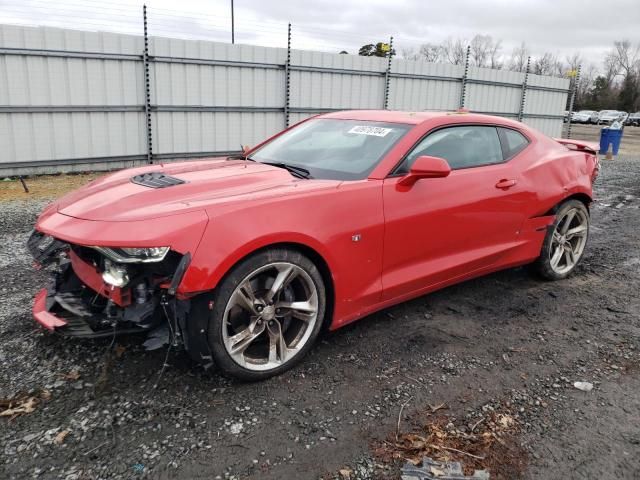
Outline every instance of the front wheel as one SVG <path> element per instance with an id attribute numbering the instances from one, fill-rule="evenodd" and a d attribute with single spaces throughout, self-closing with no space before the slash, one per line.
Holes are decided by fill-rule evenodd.
<path id="1" fill-rule="evenodd" d="M 265 379 L 288 370 L 301 360 L 312 346 L 322 328 L 326 307 L 325 286 L 319 271 L 312 261 L 297 251 L 277 248 L 264 251 L 245 259 L 223 280 L 216 290 L 213 307 L 209 323 L 208 337 L 215 362 L 225 374 L 249 381 Z"/>
<path id="2" fill-rule="evenodd" d="M 557 211 L 555 222 L 549 229 L 544 241 L 540 256 L 534 264 L 535 270 L 543 277 L 550 280 L 556 280 L 565 278 L 570 275 L 583 257 L 589 233 L 590 221 L 589 213 L 585 205 L 577 200 L 570 200 L 560 205 Z"/>

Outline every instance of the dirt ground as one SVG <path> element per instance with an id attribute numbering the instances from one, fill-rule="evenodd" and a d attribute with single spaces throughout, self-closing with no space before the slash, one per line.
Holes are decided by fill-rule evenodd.
<path id="1" fill-rule="evenodd" d="M 638 479 L 640 472 L 640 158 L 604 162 L 592 211 L 592 229 L 587 255 L 571 279 L 552 283 L 537 280 L 524 268 L 508 270 L 442 290 L 373 315 L 323 338 L 299 368 L 263 383 L 245 384 L 225 379 L 215 371 L 204 372 L 175 351 L 144 352 L 136 337 L 97 341 L 70 341 L 42 332 L 30 317 L 31 296 L 46 282 L 45 274 L 35 271 L 23 244 L 47 195 L 7 197 L 0 204 L 0 412 L 9 407 L 2 399 L 17 398 L 22 411 L 0 418 L 0 478 L 98 479 L 139 478 L 239 479 L 398 478 L 403 458 L 416 457 L 416 437 L 429 438 L 431 455 L 461 460 L 467 468 L 488 468 L 493 478 L 560 479 Z M 574 388 L 576 380 L 595 385 L 589 393 Z"/>
<path id="2" fill-rule="evenodd" d="M 46 175 L 23 178 L 24 184 L 18 179 L 14 178 L 0 179 L 0 202 L 12 200 L 23 200 L 32 201 L 35 199 L 50 199 L 55 198 L 80 187 L 100 176 L 100 173 L 84 173 L 82 174 Z"/>
<path id="3" fill-rule="evenodd" d="M 626 126 L 624 129 L 619 151 L 619 156 L 629 156 L 640 157 L 640 127 Z M 600 139 L 600 132 L 603 127 L 598 125 L 594 125 L 572 124 L 571 129 L 571 138 L 579 140 L 586 140 L 599 143 Z M 566 138 L 568 125 L 565 123 L 563 130 L 563 137 Z"/>

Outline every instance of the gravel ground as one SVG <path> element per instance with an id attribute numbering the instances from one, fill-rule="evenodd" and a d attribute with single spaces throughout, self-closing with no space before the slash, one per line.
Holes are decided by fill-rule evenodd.
<path id="1" fill-rule="evenodd" d="M 447 403 L 442 413 L 457 428 L 469 428 L 494 409 L 509 408 L 520 428 L 516 441 L 528 465 L 520 476 L 538 479 L 563 478 L 640 479 L 640 322 L 638 289 L 640 285 L 640 162 L 629 158 L 605 163 L 599 180 L 588 254 L 574 276 L 564 281 L 546 284 L 531 277 L 524 268 L 505 271 L 446 289 L 384 311 L 324 337 L 299 368 L 263 383 L 244 384 L 224 379 L 216 372 L 203 372 L 178 352 L 143 352 L 138 338 L 94 341 L 66 341 L 35 328 L 30 316 L 31 297 L 45 283 L 45 274 L 33 270 L 23 243 L 45 200 L 0 202 L 0 399 L 28 391 L 38 398 L 34 412 L 12 418 L 0 416 L 0 478 L 265 478 L 269 479 L 366 478 L 398 478 L 398 465 L 375 457 L 373 446 L 399 430 L 410 431 L 422 423 L 430 406 Z M 589 393 L 573 387 L 575 381 L 590 381 L 595 388 Z"/>

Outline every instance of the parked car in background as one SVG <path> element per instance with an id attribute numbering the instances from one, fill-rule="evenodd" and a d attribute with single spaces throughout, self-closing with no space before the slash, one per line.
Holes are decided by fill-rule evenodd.
<path id="1" fill-rule="evenodd" d="M 572 118 L 572 123 L 578 123 L 585 124 L 594 122 L 591 118 L 597 118 L 597 112 L 589 110 L 581 110 L 573 113 Z"/>
<path id="2" fill-rule="evenodd" d="M 572 273 L 583 256 L 589 234 L 592 187 L 599 170 L 598 145 L 575 140 L 553 139 L 524 124 L 503 118 L 460 112 L 345 111 L 326 114 L 303 121 L 238 156 L 153 165 L 111 173 L 50 204 L 39 217 L 28 245 L 38 264 L 51 267 L 54 280 L 37 294 L 32 314 L 40 324 L 63 335 L 90 338 L 137 332 L 149 335 L 148 349 L 167 344 L 184 348 L 197 361 L 216 364 L 225 374 L 247 380 L 261 380 L 291 368 L 309 351 L 323 328 L 336 329 L 386 307 L 450 285 L 502 269 L 530 263 L 547 280 L 561 280 Z"/>
<path id="3" fill-rule="evenodd" d="M 625 125 L 640 126 L 640 112 L 636 112 L 631 114 L 626 118 Z"/>
<path id="4" fill-rule="evenodd" d="M 615 121 L 620 120 L 624 113 L 616 110 L 604 110 L 600 112 L 599 117 L 597 123 L 600 124 L 610 124 Z"/>

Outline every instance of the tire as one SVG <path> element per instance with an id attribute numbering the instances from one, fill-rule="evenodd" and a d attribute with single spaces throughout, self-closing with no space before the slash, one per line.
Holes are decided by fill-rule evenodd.
<path id="1" fill-rule="evenodd" d="M 312 347 L 323 326 L 326 309 L 326 290 L 321 274 L 313 262 L 298 251 L 281 248 L 274 248 L 257 253 L 240 262 L 221 282 L 215 290 L 212 308 L 208 324 L 208 341 L 214 361 L 225 375 L 248 381 L 262 380 L 281 374 L 300 362 Z"/>
<path id="2" fill-rule="evenodd" d="M 549 280 L 559 280 L 570 276 L 583 257 L 589 235 L 590 221 L 589 212 L 585 204 L 580 201 L 572 199 L 560 204 L 556 211 L 556 218 L 553 224 L 549 228 L 545 237 L 539 258 L 532 265 L 534 270 L 543 278 Z"/>

